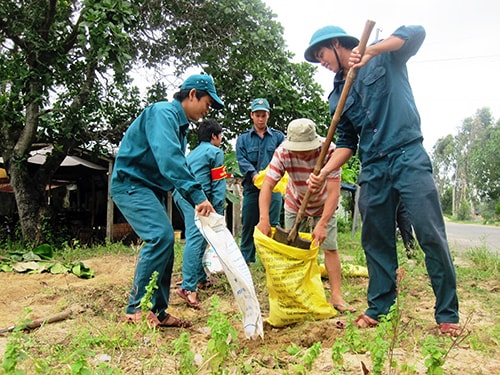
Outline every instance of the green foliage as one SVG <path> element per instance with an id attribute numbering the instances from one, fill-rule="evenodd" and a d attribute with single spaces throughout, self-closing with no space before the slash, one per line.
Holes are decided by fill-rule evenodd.
<path id="1" fill-rule="evenodd" d="M 351 233 L 352 225 L 352 221 L 350 218 L 343 216 L 338 216 L 337 219 L 337 228 L 338 232 L 347 233 Z"/>
<path id="2" fill-rule="evenodd" d="M 23 336 L 19 330 L 15 330 L 6 345 L 3 361 L 1 365 L 2 370 L 5 374 L 20 375 L 27 374 L 23 371 L 15 369 L 19 363 L 23 360 L 27 358 L 27 356 L 23 349 L 23 342 L 25 338 Z"/>
<path id="3" fill-rule="evenodd" d="M 30 343 L 29 337 L 25 336 L 22 332 L 29 320 L 26 318 L 31 311 L 31 309 L 27 308 L 25 310 L 25 316 L 18 321 L 6 345 L 3 361 L 1 367 L 6 374 L 22 375 L 27 373 L 15 368 L 24 360 L 28 358 L 28 352 L 26 348 Z"/>
<path id="4" fill-rule="evenodd" d="M 443 370 L 442 366 L 444 365 L 445 358 L 447 354 L 447 349 L 440 347 L 439 343 L 434 336 L 430 336 L 425 339 L 422 349 L 422 354 L 426 357 L 424 363 L 427 370 L 427 374 L 432 375 L 443 375 Z"/>
<path id="5" fill-rule="evenodd" d="M 227 173 L 233 176 L 233 179 L 241 178 L 242 176 L 240 172 L 237 160 L 235 150 L 230 152 L 226 152 L 224 156 L 224 164 L 226 168 Z M 232 192 L 229 188 L 226 191 L 226 199 L 230 201 L 231 203 L 236 204 L 240 204 L 240 197 Z"/>
<path id="6" fill-rule="evenodd" d="M 399 318 L 397 315 L 397 304 L 394 304 L 391 308 L 389 314 L 380 318 L 379 323 L 376 328 L 376 336 L 367 344 L 369 350 L 373 368 L 373 373 L 377 375 L 383 374 L 385 363 L 390 356 L 392 359 L 392 352 L 394 348 L 394 344 L 397 337 L 397 326 L 399 323 Z M 390 363 L 390 366 L 393 367 L 394 363 Z"/>
<path id="7" fill-rule="evenodd" d="M 474 116 L 464 119 L 461 127 L 456 135 L 449 135 L 438 140 L 433 149 L 432 158 L 436 182 L 441 194 L 448 194 L 448 199 L 454 199 L 451 203 L 452 210 L 447 209 L 449 202 L 445 204 L 442 197 L 444 212 L 458 215 L 457 211 L 461 210 L 460 215 L 464 216 L 465 212 L 461 206 L 464 201 L 479 203 L 495 202 L 500 196 L 500 186 L 498 182 L 500 178 L 500 152 L 498 146 L 500 139 L 500 123 L 494 121 L 489 108 L 480 108 Z"/>
<path id="8" fill-rule="evenodd" d="M 367 350 L 367 343 L 357 326 L 354 324 L 352 320 L 347 320 L 344 332 L 344 341 L 351 351 L 355 353 L 365 353 Z"/>
<path id="9" fill-rule="evenodd" d="M 231 353 L 237 346 L 237 332 L 228 318 L 220 308 L 219 298 L 215 295 L 211 301 L 211 306 L 209 310 L 210 314 L 207 323 L 211 330 L 211 336 L 208 342 L 204 357 L 205 363 L 210 365 L 211 373 L 221 374 L 225 367 L 225 363 L 231 354 Z"/>
<path id="10" fill-rule="evenodd" d="M 348 320 L 344 335 L 344 341 L 337 340 L 332 348 L 332 358 L 335 363 L 342 365 L 343 361 L 342 354 L 349 349 L 355 353 L 360 353 L 369 352 L 372 364 L 372 373 L 380 375 L 386 373 L 392 373 L 392 369 L 396 367 L 398 363 L 394 360 L 393 353 L 397 342 L 400 337 L 400 329 L 402 313 L 404 301 L 404 294 L 406 279 L 405 268 L 400 268 L 397 273 L 397 292 L 396 301 L 391 307 L 388 314 L 379 317 L 379 322 L 374 331 L 370 332 L 371 334 L 369 338 L 362 336 L 361 331 L 367 332 L 366 329 L 359 329 L 352 320 Z M 388 360 L 389 364 L 389 370 L 385 372 L 385 365 Z"/>
<path id="11" fill-rule="evenodd" d="M 250 127 L 249 106 L 252 98 L 266 96 L 271 105 L 271 115 L 269 125 L 284 131 L 291 120 L 300 117 L 309 117 L 317 123 L 320 132 L 325 130 L 329 121 L 327 104 L 321 97 L 322 89 L 314 80 L 315 67 L 307 63 L 291 63 L 291 53 L 286 51 L 283 36 L 283 27 L 276 21 L 270 9 L 260 0 L 222 0 L 197 3 L 175 1 L 163 8 L 164 18 L 173 21 L 166 35 L 169 40 L 160 40 L 168 50 L 167 55 L 176 56 L 178 69 L 188 65 L 199 66 L 201 70 L 213 75 L 218 89 L 223 99 L 228 105 L 228 110 L 214 114 L 224 126 L 226 139 L 233 139 L 245 129 Z M 205 28 L 207 16 L 210 20 L 210 28 Z M 158 59 L 166 58 L 155 53 Z"/>
<path id="12" fill-rule="evenodd" d="M 49 272 L 52 274 L 58 274 L 71 273 L 81 278 L 94 278 L 94 272 L 80 261 L 72 263 L 68 262 L 58 262 L 53 259 L 54 252 L 52 246 L 47 244 L 42 244 L 31 250 L 23 248 L 16 249 L 6 253 L 6 257 L 0 258 L 0 271 L 7 272 L 15 272 L 32 274 L 35 273 Z"/>
<path id="13" fill-rule="evenodd" d="M 237 177 L 241 178 L 242 176 L 240 172 L 236 156 L 236 152 L 235 151 L 231 151 L 230 153 L 226 152 L 224 156 L 224 164 L 226 168 L 227 173 L 232 175 L 233 177 Z"/>
<path id="14" fill-rule="evenodd" d="M 348 351 L 348 348 L 340 338 L 336 338 L 336 339 L 331 349 L 332 353 L 331 357 L 333 362 L 336 366 L 342 367 L 344 363 L 343 355 Z"/>
<path id="15" fill-rule="evenodd" d="M 343 167 L 342 165 L 342 182 L 344 182 L 352 185 L 357 184 L 358 178 L 361 168 L 361 163 L 359 159 L 357 154 L 352 157 L 349 160 Z"/>
<path id="16" fill-rule="evenodd" d="M 322 345 L 320 342 L 315 342 L 305 353 L 304 355 L 299 357 L 302 362 L 296 365 L 295 368 L 294 373 L 298 375 L 304 375 L 311 371 L 314 363 L 320 354 L 321 353 Z"/>
<path id="17" fill-rule="evenodd" d="M 469 202 L 464 200 L 462 201 L 461 201 L 459 206 L 457 212 L 456 216 L 457 220 L 465 221 L 470 220 L 471 214 L 471 207 Z"/>
<path id="18" fill-rule="evenodd" d="M 109 242 L 102 244 L 98 244 L 91 246 L 80 245 L 78 241 L 74 240 L 73 241 L 64 243 L 60 247 L 54 248 L 54 259 L 64 262 L 73 262 L 87 258 L 108 255 L 135 255 L 140 250 L 141 244 L 129 246 L 119 242 Z"/>
<path id="19" fill-rule="evenodd" d="M 227 103 L 227 110 L 212 114 L 225 126 L 227 139 L 233 139 L 249 126 L 249 104 L 254 97 L 266 95 L 272 106 L 270 125 L 284 131 L 291 120 L 298 117 L 309 117 L 318 124 L 318 132 L 324 133 L 330 121 L 321 86 L 314 79 L 316 67 L 307 63 L 292 63 L 292 54 L 285 49 L 282 26 L 275 20 L 275 16 L 262 0 L 174 1 L 118 1 L 76 0 L 49 2 L 4 0 L 0 12 L 0 27 L 0 42 L 2 46 L 0 57 L 0 131 L 2 138 L 0 152 L 14 183 L 13 187 L 19 201 L 27 203 L 18 207 L 23 236 L 34 243 L 45 242 L 44 236 L 58 236 L 50 230 L 42 231 L 41 220 L 52 215 L 46 204 L 45 188 L 66 155 L 79 146 L 107 156 L 112 148 L 118 144 L 126 128 L 142 109 L 153 101 L 166 100 L 168 95 L 177 90 L 183 75 L 188 70 L 213 74 L 220 97 Z M 44 142 L 53 146 L 53 152 L 47 156 L 45 164 L 34 173 L 30 173 L 27 161 L 32 144 Z M 131 77 L 135 68 L 150 68 L 158 82 L 149 87 L 146 97 L 142 98 Z M 230 149 L 229 141 L 222 146 Z"/>
<path id="20" fill-rule="evenodd" d="M 466 254 L 468 259 L 472 261 L 474 265 L 472 272 L 476 275 L 476 279 L 482 279 L 490 277 L 496 275 L 500 275 L 500 256 L 497 254 L 492 252 L 485 247 L 479 247 L 472 249 L 468 250 Z"/>
<path id="21" fill-rule="evenodd" d="M 352 324 L 351 316 L 347 316 L 348 328 L 320 338 L 315 335 L 316 329 L 331 327 L 331 321 L 308 322 L 307 326 L 299 324 L 281 329 L 265 329 L 265 341 L 251 342 L 246 341 L 238 347 L 231 321 L 221 298 L 231 298 L 230 293 L 216 288 L 207 293 L 207 298 L 218 297 L 209 314 L 198 316 L 196 325 L 203 326 L 210 319 L 211 354 L 205 352 L 203 365 L 196 369 L 191 349 L 205 344 L 208 335 L 194 330 L 146 330 L 142 325 L 116 324 L 116 303 L 103 304 L 102 294 L 107 292 L 111 298 L 122 299 L 126 292 L 120 288 L 114 291 L 107 285 L 94 285 L 85 293 L 80 293 L 77 288 L 68 288 L 70 300 L 87 307 L 84 314 L 71 321 L 70 328 L 58 327 L 56 336 L 44 335 L 45 331 L 26 333 L 19 331 L 9 334 L 5 354 L 0 366 L 0 373 L 71 373 L 71 369 L 76 373 L 106 374 L 170 372 L 185 374 L 201 373 L 252 373 L 275 372 L 291 374 L 296 373 L 314 373 L 310 368 L 324 357 L 325 343 L 334 340 L 331 350 L 332 374 L 359 372 L 359 361 L 344 361 L 345 354 L 356 355 L 360 359 L 369 354 L 373 359 L 371 373 L 376 373 L 375 369 L 386 367 L 385 374 L 417 374 L 416 367 L 425 364 L 429 374 L 457 372 L 461 359 L 451 351 L 461 341 L 442 336 L 435 336 L 435 329 L 429 330 L 433 315 L 421 312 L 422 294 L 431 292 L 430 286 L 424 286 L 427 277 L 423 263 L 412 264 L 407 267 L 414 267 L 402 286 L 400 279 L 398 285 L 403 297 L 397 310 L 395 305 L 386 320 L 382 318 L 378 328 L 360 330 Z M 497 354 L 500 330 L 494 323 L 499 294 L 493 289 L 499 277 L 499 261 L 497 255 L 480 248 L 467 253 L 467 262 L 457 269 L 460 291 L 464 300 L 474 300 L 474 305 L 480 312 L 481 322 L 473 327 L 473 333 L 461 347 L 466 347 L 472 356 L 492 358 Z M 366 278 L 349 278 L 344 284 L 351 301 L 364 301 L 366 290 Z M 258 261 L 250 267 L 265 312 L 265 270 Z M 339 237 L 344 258 L 356 259 L 361 250 L 358 238 L 351 240 L 347 236 Z M 136 255 L 136 251 L 110 244 L 110 253 Z M 313 337 L 308 349 L 296 344 L 278 348 L 280 341 L 301 343 Z M 101 248 L 89 249 L 81 248 L 83 257 L 102 252 Z M 478 374 L 487 371 L 481 365 L 465 373 Z M 452 353 L 453 362 L 449 369 L 445 367 L 447 352 Z M 222 343 L 221 349 L 226 356 L 221 364 L 217 347 L 218 342 Z M 97 363 L 99 354 L 109 355 L 110 361 Z M 397 344 L 398 351 L 397 364 L 390 356 Z M 176 245 L 176 255 L 182 254 L 182 247 Z M 175 267 L 175 273 L 180 272 L 180 262 Z M 70 252 L 71 258 L 78 255 Z M 469 293 L 467 287 L 474 288 Z M 162 345 L 168 345 L 167 351 Z"/>
<path id="22" fill-rule="evenodd" d="M 445 215 L 452 215 L 453 213 L 453 191 L 452 187 L 448 187 L 441 190 L 440 194 L 440 198 L 442 210 Z"/>
<path id="23" fill-rule="evenodd" d="M 297 345 L 293 343 L 286 348 L 286 352 L 291 355 L 294 356 L 298 355 L 301 351 L 303 349 Z"/>
<path id="24" fill-rule="evenodd" d="M 302 348 L 293 343 L 286 348 L 286 352 L 290 355 L 294 357 L 298 364 L 296 364 L 294 370 L 294 374 L 300 375 L 304 375 L 311 371 L 314 364 L 321 352 L 322 348 L 322 344 L 319 342 L 315 342 L 304 354 Z"/>
<path id="25" fill-rule="evenodd" d="M 479 197 L 488 200 L 496 201 L 500 199 L 500 184 L 497 182 L 500 181 L 500 150 L 498 146 L 500 143 L 500 124 L 493 125 L 492 120 L 489 119 L 490 122 L 480 122 L 484 124 L 480 137 L 475 140 L 470 162 L 470 168 L 472 177 L 471 181 L 473 185 L 478 191 Z"/>
<path id="26" fill-rule="evenodd" d="M 146 292 L 140 303 L 140 309 L 144 312 L 142 315 L 143 320 L 145 321 L 147 316 L 146 312 L 149 312 L 153 306 L 152 299 L 155 292 L 158 288 L 157 282 L 158 276 L 158 272 L 154 271 L 150 277 L 150 281 L 146 287 Z"/>
<path id="27" fill-rule="evenodd" d="M 4 0 L 0 12 L 0 19 L 10 22 L 0 22 L 0 38 L 1 46 L 0 63 L 2 67 L 0 75 L 0 132 L 4 141 L 0 144 L 0 150 L 16 196 L 18 212 L 24 238 L 29 242 L 40 243 L 54 234 L 48 227 L 52 213 L 48 208 L 45 188 L 68 152 L 79 146 L 100 149 L 102 142 L 102 131 L 108 123 L 102 107 L 115 94 L 121 94 L 108 88 L 118 87 L 129 79 L 122 73 L 129 69 L 135 60 L 135 52 L 131 49 L 130 26 L 136 23 L 137 10 L 127 1 L 67 1 L 45 2 L 31 0 L 20 3 L 12 0 Z M 33 143 L 47 143 L 53 146 L 53 151 L 47 155 L 45 164 L 33 171 L 29 170 L 27 160 Z"/>
<path id="28" fill-rule="evenodd" d="M 179 368 L 178 369 L 180 375 L 188 375 L 196 373 L 196 368 L 194 365 L 194 353 L 190 349 L 189 333 L 183 331 L 179 337 L 172 342 L 174 349 L 173 356 L 180 356 Z"/>
<path id="29" fill-rule="evenodd" d="M 92 375 L 92 371 L 89 368 L 89 364 L 86 358 L 89 354 L 94 355 L 96 354 L 92 352 L 84 352 L 80 350 L 74 353 L 71 358 L 71 367 L 70 365 L 72 375 Z"/>

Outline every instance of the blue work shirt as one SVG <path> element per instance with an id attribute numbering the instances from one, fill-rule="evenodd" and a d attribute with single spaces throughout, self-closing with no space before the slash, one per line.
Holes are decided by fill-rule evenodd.
<path id="1" fill-rule="evenodd" d="M 236 155 L 240 171 L 243 176 L 243 186 L 246 187 L 254 186 L 253 182 L 253 178 L 259 171 L 263 170 L 268 166 L 277 147 L 284 141 L 285 137 L 281 131 L 267 127 L 263 138 L 259 136 L 253 127 L 240 135 L 237 140 L 236 147 Z"/>
<path id="2" fill-rule="evenodd" d="M 372 58 L 367 64 L 359 69 L 344 108 L 337 130 L 336 148 L 348 148 L 355 152 L 359 146 L 359 157 L 363 165 L 384 157 L 390 152 L 415 141 L 422 141 L 423 137 L 421 132 L 419 115 L 408 79 L 406 63 L 419 49 L 425 37 L 425 29 L 420 26 L 402 26 L 392 34 L 406 41 L 404 45 L 398 50 L 381 54 Z M 334 88 L 329 97 L 330 112 L 333 117 L 345 81 L 339 72 L 334 78 Z"/>
<path id="3" fill-rule="evenodd" d="M 147 107 L 133 122 L 127 130 L 122 140 L 116 158 L 111 181 L 111 185 L 122 183 L 128 181 L 137 181 L 150 188 L 167 192 L 177 188 L 180 194 L 194 206 L 208 199 L 203 192 L 200 184 L 195 178 L 188 167 L 185 154 L 187 143 L 186 137 L 189 123 L 181 104 L 177 99 L 170 102 L 158 102 Z"/>
<path id="4" fill-rule="evenodd" d="M 224 216 L 224 212 L 226 193 L 226 176 L 216 178 L 212 175 L 212 171 L 220 168 L 224 166 L 224 153 L 220 148 L 212 144 L 211 142 L 203 141 L 192 151 L 188 154 L 187 159 L 189 167 L 197 181 L 201 183 L 203 190 L 217 213 Z"/>

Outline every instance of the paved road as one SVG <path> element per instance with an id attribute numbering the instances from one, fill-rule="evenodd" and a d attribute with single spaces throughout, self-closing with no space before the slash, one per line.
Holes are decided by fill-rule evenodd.
<path id="1" fill-rule="evenodd" d="M 446 222 L 446 229 L 449 243 L 451 250 L 461 251 L 484 246 L 489 250 L 498 254 L 500 254 L 500 227 L 488 226 L 476 224 L 465 224 L 449 222 Z"/>

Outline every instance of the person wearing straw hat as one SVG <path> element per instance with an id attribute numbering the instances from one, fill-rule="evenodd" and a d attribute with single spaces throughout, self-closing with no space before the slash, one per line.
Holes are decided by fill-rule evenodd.
<path id="1" fill-rule="evenodd" d="M 304 56 L 307 61 L 320 64 L 335 73 L 333 90 L 329 96 L 330 114 L 334 114 L 350 67 L 357 69 L 356 78 L 351 89 L 338 125 L 336 149 L 333 155 L 317 176 L 312 174 L 309 180 L 310 190 L 320 188 L 331 171 L 338 169 L 357 152 L 361 162 L 359 206 L 363 221 L 362 232 L 362 243 L 365 253 L 370 277 L 367 295 L 369 308 L 354 321 L 359 328 L 376 326 L 381 316 L 388 314 L 397 296 L 396 213 L 399 202 L 403 203 L 408 211 L 419 244 L 425 254 L 427 269 L 436 300 L 434 317 L 441 333 L 453 336 L 460 335 L 456 274 L 450 253 L 438 193 L 432 173 L 431 161 L 423 146 L 420 119 L 409 81 L 406 63 L 419 49 L 425 38 L 425 29 L 420 26 L 401 26 L 386 39 L 368 46 L 362 57 L 355 46 L 358 40 L 337 26 L 325 26 L 313 34 Z"/>
<path id="2" fill-rule="evenodd" d="M 206 216 L 215 211 L 199 183 L 188 168 L 185 154 L 187 143 L 187 134 L 190 121 L 198 121 L 209 113 L 210 107 L 217 109 L 224 109 L 224 104 L 217 94 L 212 77 L 204 74 L 196 74 L 187 78 L 175 94 L 172 102 L 161 101 L 150 105 L 134 120 L 125 133 L 116 157 L 110 185 L 110 194 L 116 205 L 137 234 L 145 242 L 139 254 L 125 316 L 120 319 L 124 322 L 136 323 L 146 319 L 150 325 L 157 327 L 189 327 L 193 324 L 187 320 L 176 318 L 167 312 L 170 294 L 170 286 L 174 260 L 174 232 L 170 222 L 166 204 L 167 193 L 175 188 L 194 208 L 199 215 Z M 151 300 L 152 306 L 150 311 L 142 311 L 141 301 L 147 292 L 147 288 L 155 271 L 157 275 L 157 288 L 154 292 Z"/>
<path id="3" fill-rule="evenodd" d="M 286 139 L 275 151 L 262 185 L 259 200 L 260 219 L 257 227 L 264 235 L 271 235 L 271 225 L 269 217 L 271 195 L 274 187 L 287 172 L 289 176 L 284 202 L 285 229 L 289 229 L 293 226 L 305 195 L 308 189 L 307 180 L 314 169 L 321 152 L 322 144 L 322 139 L 316 132 L 316 125 L 312 120 L 305 118 L 292 120 L 288 126 Z M 331 293 L 330 302 L 335 309 L 342 313 L 348 310 L 354 312 L 353 308 L 346 305 L 341 293 L 341 264 L 337 242 L 337 219 L 335 213 L 339 201 L 341 176 L 341 168 L 330 172 L 326 179 L 326 183 L 311 196 L 308 202 L 298 230 L 305 233 L 309 231 L 308 225 L 312 221 L 312 237 L 324 252 L 325 264 L 328 275 Z M 334 149 L 334 144 L 330 143 L 324 163 L 329 159 Z"/>

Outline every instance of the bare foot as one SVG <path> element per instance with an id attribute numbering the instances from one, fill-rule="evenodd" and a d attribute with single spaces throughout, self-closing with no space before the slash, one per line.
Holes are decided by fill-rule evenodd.
<path id="1" fill-rule="evenodd" d="M 364 314 L 361 314 L 358 318 L 354 320 L 354 324 L 359 328 L 368 328 L 375 327 L 377 326 L 379 322 L 368 316 Z"/>

